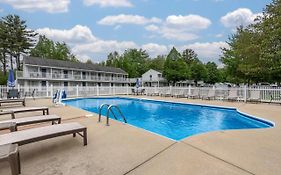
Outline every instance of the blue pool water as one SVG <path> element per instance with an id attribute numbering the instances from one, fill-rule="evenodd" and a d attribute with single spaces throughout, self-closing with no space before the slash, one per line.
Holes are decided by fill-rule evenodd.
<path id="1" fill-rule="evenodd" d="M 83 109 L 91 112 L 98 113 L 98 109 L 101 104 L 114 104 L 119 107 L 126 118 L 129 124 L 133 125 L 175 140 L 179 140 L 197 134 L 220 130 L 237 129 L 264 128 L 271 127 L 272 123 L 251 118 L 239 113 L 233 109 L 229 109 L 196 105 L 147 100 L 142 99 L 120 98 L 90 98 L 66 100 L 64 102 L 65 104 Z M 101 113 L 106 117 L 106 107 Z M 119 116 L 120 120 L 121 122 L 121 116 Z"/>

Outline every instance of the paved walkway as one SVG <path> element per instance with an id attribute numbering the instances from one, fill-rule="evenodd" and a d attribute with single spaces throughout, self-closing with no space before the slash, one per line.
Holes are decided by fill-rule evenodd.
<path id="1" fill-rule="evenodd" d="M 50 106 L 50 114 L 56 114 L 61 116 L 64 122 L 76 121 L 87 126 L 89 145 L 83 146 L 82 139 L 69 136 L 61 137 L 22 146 L 20 148 L 23 175 L 54 175 L 70 174 L 77 175 L 108 174 L 170 174 L 260 174 L 262 175 L 281 174 L 281 105 L 257 104 L 233 103 L 217 101 L 208 101 L 153 97 L 156 99 L 164 99 L 170 101 L 175 101 L 237 107 L 240 111 L 255 115 L 275 122 L 276 127 L 267 129 L 243 130 L 221 131 L 202 134 L 187 138 L 180 142 L 175 142 L 160 136 L 151 133 L 144 130 L 120 123 L 115 121 L 110 121 L 112 126 L 105 126 L 105 120 L 101 123 L 97 123 L 97 115 L 90 117 L 85 116 L 91 113 L 72 107 L 55 107 L 46 99 L 26 101 L 28 106 Z M 10 174 L 8 164 L 0 163 L 0 175 Z M 22 117 L 32 114 L 27 114 L 15 116 Z M 37 125 L 28 127 L 39 127 Z M 4 119 L 9 117 L 0 117 Z"/>

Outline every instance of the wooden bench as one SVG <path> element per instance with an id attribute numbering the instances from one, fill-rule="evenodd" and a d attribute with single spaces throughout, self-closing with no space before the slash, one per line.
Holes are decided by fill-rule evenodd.
<path id="1" fill-rule="evenodd" d="M 7 99 L 3 100 L 4 99 L 0 100 L 0 106 L 4 103 L 22 103 L 23 107 L 24 106 L 26 105 L 25 100 L 26 99 Z"/>
<path id="2" fill-rule="evenodd" d="M 0 115 L 9 114 L 13 115 L 12 116 L 12 120 L 13 119 L 15 118 L 15 114 L 18 113 L 33 112 L 38 111 L 42 111 L 43 113 L 43 115 L 49 115 L 49 108 L 47 107 L 25 107 L 21 108 L 16 108 L 10 109 L 6 109 L 0 112 Z"/>
<path id="3" fill-rule="evenodd" d="M 0 130 L 9 129 L 12 131 L 13 128 L 15 128 L 14 131 L 17 131 L 17 126 L 21 126 L 26 125 L 38 123 L 48 122 L 52 122 L 52 124 L 60 124 L 61 122 L 61 117 L 60 117 L 56 115 L 44 115 L 40 116 L 26 117 L 16 119 L 6 120 L 0 121 Z M 12 126 L 15 125 L 14 127 Z"/>
<path id="4" fill-rule="evenodd" d="M 76 134 L 80 135 L 83 139 L 84 146 L 87 145 L 87 128 L 84 126 L 76 122 L 71 122 L 73 123 L 69 123 L 54 125 L 46 126 L 42 127 L 23 130 L 9 133 L 0 135 L 0 145 L 11 144 L 15 144 L 22 145 L 30 143 L 44 140 L 52 138 L 66 135 L 73 134 L 73 138 L 74 136 L 75 138 Z"/>

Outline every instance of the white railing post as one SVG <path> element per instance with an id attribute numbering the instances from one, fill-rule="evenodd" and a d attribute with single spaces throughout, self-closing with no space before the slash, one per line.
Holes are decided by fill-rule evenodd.
<path id="1" fill-rule="evenodd" d="M 79 85 L 77 83 L 76 88 L 76 95 L 78 98 L 79 94 Z"/>
<path id="2" fill-rule="evenodd" d="M 192 95 L 191 94 L 191 85 L 189 83 L 188 90 L 188 96 Z"/>
<path id="3" fill-rule="evenodd" d="M 99 87 L 100 86 L 96 85 L 97 91 L 96 89 L 97 95 L 98 97 L 99 95 Z"/>
<path id="4" fill-rule="evenodd" d="M 49 89 L 49 84 L 48 86 L 49 82 L 46 82 L 46 97 L 50 96 L 49 95 L 49 91 L 48 93 Z"/>
<path id="5" fill-rule="evenodd" d="M 127 83 L 126 90 L 126 94 L 129 95 L 129 87 Z"/>
<path id="6" fill-rule="evenodd" d="M 247 100 L 247 85 L 245 85 L 244 88 L 244 101 L 246 104 Z"/>
<path id="7" fill-rule="evenodd" d="M 51 84 L 51 97 L 53 97 L 53 84 Z"/>
<path id="8" fill-rule="evenodd" d="M 114 88 L 116 88 L 114 83 L 113 88 L 113 95 L 116 95 L 116 89 Z"/>

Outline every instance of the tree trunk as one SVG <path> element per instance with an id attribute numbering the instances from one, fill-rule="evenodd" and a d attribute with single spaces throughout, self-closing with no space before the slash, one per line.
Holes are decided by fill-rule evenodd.
<path id="1" fill-rule="evenodd" d="M 10 56 L 10 66 L 12 67 L 10 67 L 13 71 L 13 57 L 11 53 Z"/>
<path id="2" fill-rule="evenodd" d="M 16 54 L 16 58 L 17 70 L 21 70 L 20 56 L 20 54 Z"/>
<path id="3" fill-rule="evenodd" d="M 6 75 L 7 74 L 6 65 L 6 54 L 5 50 L 2 54 L 2 58 L 1 62 L 3 67 L 3 74 Z"/>

